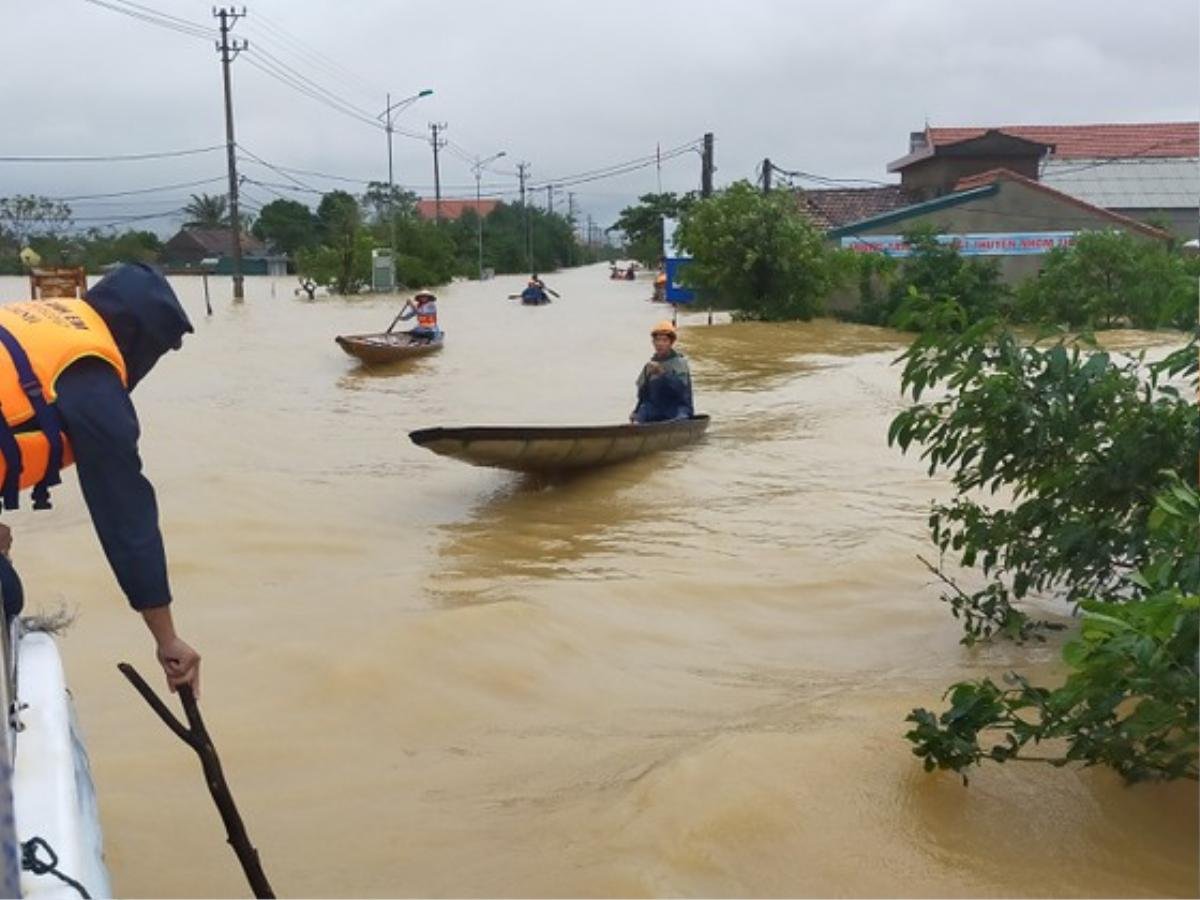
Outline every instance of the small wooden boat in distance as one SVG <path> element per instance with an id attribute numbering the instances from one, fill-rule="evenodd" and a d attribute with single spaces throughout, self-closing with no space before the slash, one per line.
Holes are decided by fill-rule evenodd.
<path id="1" fill-rule="evenodd" d="M 334 339 L 346 353 L 369 365 L 389 363 L 412 357 L 426 354 L 441 349 L 444 341 L 444 332 L 432 340 L 413 336 L 407 331 L 360 335 L 338 336 Z"/>
<path id="2" fill-rule="evenodd" d="M 662 450 L 671 449 L 696 441 L 708 427 L 709 415 L 698 415 L 691 418 L 654 423 L 599 426 L 538 427 L 483 426 L 455 428 L 434 427 L 410 432 L 409 437 L 416 445 L 475 465 L 496 467 L 525 472 L 547 473 L 564 472 L 612 464 Z"/>

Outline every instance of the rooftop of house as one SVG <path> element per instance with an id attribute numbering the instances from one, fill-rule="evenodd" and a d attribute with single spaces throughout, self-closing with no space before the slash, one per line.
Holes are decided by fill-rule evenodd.
<path id="1" fill-rule="evenodd" d="M 500 202 L 494 199 L 482 199 L 477 204 L 475 200 L 449 199 L 444 199 L 440 201 L 441 211 L 441 218 L 445 220 L 457 220 L 468 209 L 477 211 L 481 215 L 486 218 Z M 417 202 L 417 213 L 424 219 L 435 219 L 437 215 L 437 201 L 432 199 L 422 199 Z"/>
<path id="2" fill-rule="evenodd" d="M 803 190 L 797 192 L 797 200 L 801 209 L 815 225 L 823 229 L 834 228 L 910 205 L 915 201 L 899 184 L 866 188 L 838 188 Z"/>
<path id="3" fill-rule="evenodd" d="M 936 148 L 980 137 L 991 130 L 1034 142 L 1053 146 L 1052 157 L 1057 160 L 1155 158 L 1200 158 L 1200 122 L 1170 122 L 1166 123 L 1120 123 L 1077 125 L 1011 125 L 983 127 L 941 127 L 927 126 L 924 131 L 926 146 Z"/>

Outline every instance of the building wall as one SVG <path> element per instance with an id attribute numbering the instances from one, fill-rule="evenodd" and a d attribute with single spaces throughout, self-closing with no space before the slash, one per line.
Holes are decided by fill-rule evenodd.
<path id="1" fill-rule="evenodd" d="M 868 226 L 854 231 L 860 235 L 878 235 L 899 234 L 921 225 L 929 225 L 946 232 L 964 234 L 1101 230 L 1119 229 L 1148 240 L 1156 238 L 1120 224 L 1102 214 L 1022 184 L 1001 181 L 996 192 L 990 195 L 974 198 L 963 203 L 894 221 Z M 998 261 L 1002 278 L 1006 283 L 1015 284 L 1038 273 L 1045 259 L 1044 255 L 983 257 Z"/>
<path id="2" fill-rule="evenodd" d="M 1200 238 L 1200 209 L 1175 208 L 1171 209 L 1133 208 L 1115 208 L 1111 211 L 1154 225 L 1166 223 L 1173 234 L 1182 241 Z"/>
<path id="3" fill-rule="evenodd" d="M 901 184 L 905 191 L 911 192 L 922 200 L 928 200 L 952 192 L 954 185 L 962 178 L 1003 167 L 1035 180 L 1038 178 L 1038 158 L 1031 156 L 987 155 L 983 156 L 934 156 L 906 167 L 901 173 Z"/>

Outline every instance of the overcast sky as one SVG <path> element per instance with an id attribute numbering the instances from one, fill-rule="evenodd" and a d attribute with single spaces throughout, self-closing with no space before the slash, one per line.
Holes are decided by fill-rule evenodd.
<path id="1" fill-rule="evenodd" d="M 715 133 L 717 186 L 754 175 L 760 160 L 832 178 L 891 180 L 885 164 L 907 153 L 908 133 L 924 126 L 1174 121 L 1200 120 L 1200 5 L 1194 0 L 1103 2 L 1076 0 L 863 0 L 853 3 L 830 0 L 536 0 L 496 3 L 443 0 L 246 0 L 247 15 L 232 32 L 251 45 L 232 65 L 237 141 L 271 165 L 325 173 L 284 175 L 248 161 L 241 174 L 277 186 L 245 185 L 250 208 L 282 195 L 316 204 L 315 190 L 363 188 L 324 176 L 387 180 L 387 151 L 384 131 L 283 84 L 264 68 L 296 83 L 296 73 L 372 119 L 393 99 L 430 87 L 435 92 L 398 114 L 396 126 L 427 137 L 430 121 L 448 123 L 441 170 L 444 196 L 474 196 L 474 177 L 463 156 L 508 152 L 483 175 L 484 191 L 516 192 L 515 162 L 527 160 L 534 185 L 665 152 Z M 210 41 L 125 15 L 87 0 L 38 0 L 5 4 L 3 33 L 4 89 L 0 93 L 0 156 L 149 153 L 214 146 L 225 140 L 219 58 Z M 22 192 L 71 197 L 212 179 L 210 183 L 123 197 L 71 201 L 77 220 L 87 225 L 179 207 L 193 191 L 224 192 L 225 153 L 221 150 L 169 159 L 91 164 L 0 162 L 0 197 Z M 619 177 L 577 183 L 555 195 L 558 211 L 572 190 L 578 212 L 606 226 L 642 192 L 698 188 L 701 157 L 692 151 Z M 396 181 L 432 197 L 432 152 L 428 141 L 394 135 Z M 127 11 L 154 10 L 206 30 L 214 27 L 211 3 L 194 0 L 102 0 Z M 170 233 L 179 216 L 132 224 Z"/>

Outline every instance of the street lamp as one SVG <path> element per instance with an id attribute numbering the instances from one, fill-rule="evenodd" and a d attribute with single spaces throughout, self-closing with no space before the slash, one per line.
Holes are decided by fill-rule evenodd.
<path id="1" fill-rule="evenodd" d="M 478 258 L 479 280 L 483 281 L 483 250 L 482 227 L 483 215 L 480 207 L 481 203 L 481 194 L 480 190 L 481 172 L 486 165 L 506 155 L 506 151 L 500 151 L 484 159 L 477 158 L 473 164 L 473 169 L 476 182 L 476 203 Z"/>
<path id="2" fill-rule="evenodd" d="M 387 138 L 388 156 L 389 188 L 394 185 L 393 170 L 392 141 L 393 125 L 393 115 L 401 111 L 414 103 L 419 99 L 433 94 L 433 89 L 423 89 L 417 93 L 399 100 L 393 104 L 390 99 L 390 93 L 387 94 L 387 108 L 376 117 L 383 122 Z"/>

